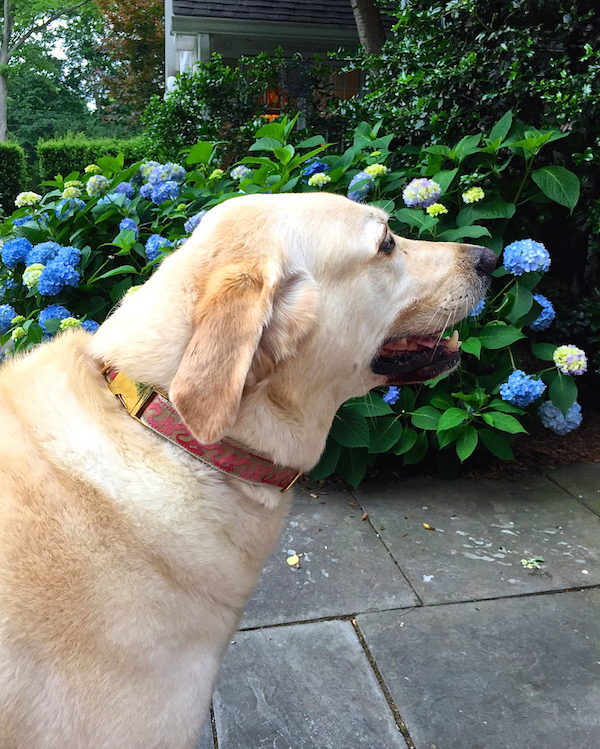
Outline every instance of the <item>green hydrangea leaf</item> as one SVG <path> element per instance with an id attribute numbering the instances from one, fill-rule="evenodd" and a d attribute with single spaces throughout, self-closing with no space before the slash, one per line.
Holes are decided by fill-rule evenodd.
<path id="1" fill-rule="evenodd" d="M 514 456 L 510 445 L 506 438 L 494 431 L 486 429 L 480 429 L 478 433 L 479 434 L 479 438 L 490 452 L 496 456 L 504 460 L 514 460 Z"/>
<path id="2" fill-rule="evenodd" d="M 440 416 L 437 427 L 437 433 L 450 429 L 459 425 L 467 419 L 468 413 L 463 409 L 454 407 L 448 409 Z"/>
<path id="3" fill-rule="evenodd" d="M 531 176 L 544 195 L 559 204 L 567 207 L 572 211 L 579 200 L 580 192 L 580 181 L 576 175 L 563 167 L 559 166 L 549 165 L 541 168 L 533 172 Z"/>
<path id="4" fill-rule="evenodd" d="M 341 445 L 332 438 L 328 437 L 324 451 L 317 465 L 312 469 L 310 474 L 312 480 L 316 480 L 325 478 L 332 474 L 336 469 L 339 457 L 342 449 Z"/>
<path id="5" fill-rule="evenodd" d="M 514 327 L 489 324 L 479 331 L 478 336 L 482 346 L 487 349 L 499 349 L 504 348 L 526 337 L 523 333 Z"/>
<path id="6" fill-rule="evenodd" d="M 417 440 L 418 433 L 414 430 L 408 427 L 403 430 L 400 441 L 393 452 L 397 455 L 403 455 L 412 449 Z"/>
<path id="7" fill-rule="evenodd" d="M 356 448 L 352 449 L 343 449 L 339 457 L 336 470 L 339 475 L 347 481 L 355 488 L 358 486 L 364 475 L 369 464 L 369 456 L 366 448 Z"/>
<path id="8" fill-rule="evenodd" d="M 402 422 L 395 416 L 388 416 L 370 420 L 369 453 L 383 453 L 388 451 L 400 440 L 403 430 Z"/>
<path id="9" fill-rule="evenodd" d="M 578 392 L 576 383 L 573 377 L 569 375 L 563 375 L 559 371 L 549 387 L 548 393 L 551 401 L 561 412 L 564 416 L 577 399 Z"/>
<path id="10" fill-rule="evenodd" d="M 465 429 L 463 432 L 458 438 L 456 442 L 456 449 L 459 459 L 463 462 L 473 453 L 477 446 L 479 440 L 479 436 L 476 428 L 471 425 L 466 425 Z"/>
<path id="11" fill-rule="evenodd" d="M 356 410 L 350 407 L 342 406 L 338 411 L 334 419 L 330 432 L 331 436 L 344 447 L 368 447 L 369 443 L 369 431 L 366 419 Z"/>
<path id="12" fill-rule="evenodd" d="M 438 423 L 442 412 L 431 406 L 422 406 L 413 413 L 411 417 L 412 424 L 419 429 L 429 430 L 433 430 L 437 429 Z"/>

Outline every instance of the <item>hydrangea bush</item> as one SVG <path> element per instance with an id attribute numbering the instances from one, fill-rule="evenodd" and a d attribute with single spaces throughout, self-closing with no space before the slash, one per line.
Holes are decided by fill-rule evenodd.
<path id="1" fill-rule="evenodd" d="M 535 239 L 520 237 L 504 246 L 517 208 L 528 201 L 553 200 L 573 208 L 578 196 L 578 178 L 561 167 L 534 168 L 535 157 L 544 145 L 563 135 L 555 131 L 537 132 L 513 122 L 509 112 L 487 136 L 467 136 L 453 147 L 439 145 L 401 151 L 391 148 L 394 137 L 364 123 L 355 130 L 353 144 L 342 153 L 318 135 L 296 143 L 295 117 L 261 125 L 247 156 L 227 172 L 216 162 L 219 144 L 203 141 L 183 153 L 177 163 L 142 162 L 123 170 L 123 157 L 105 157 L 73 174 L 44 183 L 45 194 L 23 193 L 17 198 L 15 212 L 1 225 L 0 308 L 0 340 L 7 354 L 25 350 L 69 328 L 82 327 L 92 333 L 121 297 L 149 277 L 162 259 L 188 237 L 211 206 L 240 194 L 329 191 L 347 195 L 351 200 L 369 202 L 387 210 L 394 232 L 412 238 L 483 243 L 502 257 L 489 295 L 457 326 L 464 356 L 457 372 L 419 387 L 390 388 L 347 402 L 340 409 L 314 477 L 324 477 L 335 471 L 356 486 L 379 453 L 395 454 L 404 465 L 417 463 L 432 449 L 441 469 L 450 474 L 481 445 L 500 458 L 511 459 L 511 440 L 536 421 L 560 434 L 566 434 L 582 422 L 575 379 L 586 371 L 585 352 L 565 342 L 548 343 L 555 314 L 552 302 L 534 291 L 551 262 L 551 252 Z M 505 165 L 522 162 L 522 179 L 504 182 Z"/>

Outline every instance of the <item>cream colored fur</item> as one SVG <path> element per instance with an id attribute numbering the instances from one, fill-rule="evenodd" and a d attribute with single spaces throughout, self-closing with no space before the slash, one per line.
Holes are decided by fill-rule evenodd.
<path id="1" fill-rule="evenodd" d="M 435 332 L 459 319 L 478 301 L 481 291 L 472 249 L 462 245 L 412 242 L 396 237 L 396 250 L 390 255 L 377 251 L 388 231 L 386 214 L 334 195 L 306 195 L 237 197 L 211 210 L 186 244 L 171 255 L 141 289 L 128 297 L 92 338 L 83 332 L 66 333 L 2 368 L 0 386 L 0 749 L 193 749 L 205 719 L 219 665 L 265 561 L 279 535 L 288 508 L 288 497 L 274 488 L 252 485 L 210 469 L 131 419 L 107 388 L 99 369 L 106 360 L 132 378 L 166 389 L 197 439 L 210 442 L 226 435 L 282 464 L 308 470 L 318 459 L 337 408 L 349 397 L 364 394 L 385 379 L 370 372 L 370 362 L 386 338 Z"/>

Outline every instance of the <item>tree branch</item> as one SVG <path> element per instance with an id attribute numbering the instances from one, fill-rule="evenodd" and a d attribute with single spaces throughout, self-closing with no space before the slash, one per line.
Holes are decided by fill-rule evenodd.
<path id="1" fill-rule="evenodd" d="M 79 2 L 60 10 L 43 22 L 35 25 L 18 37 L 15 40 L 8 50 L 8 57 L 12 56 L 24 43 L 29 38 L 34 34 L 46 29 L 50 24 L 64 15 L 69 13 L 78 8 L 90 2 L 90 0 L 79 0 Z M 5 0 L 5 7 L 7 4 L 7 0 Z"/>

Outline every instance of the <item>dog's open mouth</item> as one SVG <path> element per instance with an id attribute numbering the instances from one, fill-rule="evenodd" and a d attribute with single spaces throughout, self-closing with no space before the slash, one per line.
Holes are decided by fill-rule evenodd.
<path id="1" fill-rule="evenodd" d="M 385 376 L 388 384 L 402 385 L 422 382 L 436 378 L 454 369 L 460 363 L 460 343 L 456 329 L 452 336 L 443 338 L 441 334 L 437 335 L 389 340 L 381 348 L 371 364 L 371 370 L 376 374 Z"/>

